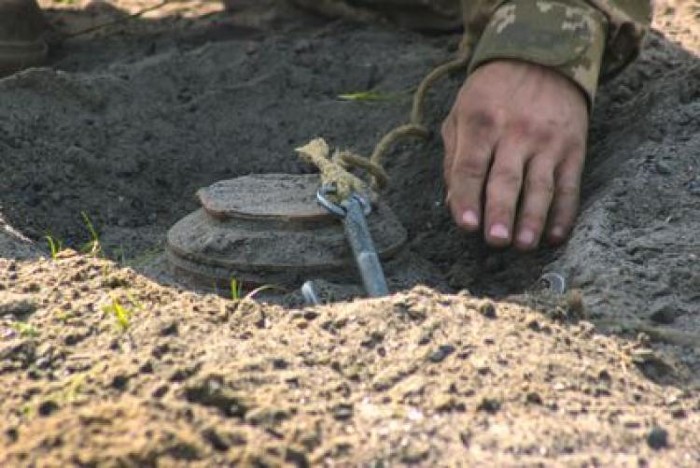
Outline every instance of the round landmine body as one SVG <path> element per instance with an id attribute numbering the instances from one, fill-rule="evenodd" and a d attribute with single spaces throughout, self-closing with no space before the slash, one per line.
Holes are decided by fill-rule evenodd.
<path id="1" fill-rule="evenodd" d="M 351 250 L 345 238 L 342 222 L 316 203 L 316 193 L 321 181 L 317 175 L 266 174 L 249 176 L 219 182 L 197 192 L 202 208 L 179 221 L 169 232 L 167 238 L 167 251 L 168 261 L 176 277 L 194 287 L 227 293 L 234 278 L 248 288 L 264 285 L 299 287 L 305 280 L 317 278 L 340 282 L 359 282 Z M 407 239 L 407 233 L 396 217 L 386 205 L 379 202 L 368 217 L 368 222 L 378 253 L 383 260 L 388 260 L 401 250 Z"/>

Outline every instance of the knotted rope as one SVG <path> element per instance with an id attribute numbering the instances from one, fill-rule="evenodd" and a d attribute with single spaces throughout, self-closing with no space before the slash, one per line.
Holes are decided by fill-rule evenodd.
<path id="1" fill-rule="evenodd" d="M 346 199 L 354 192 L 361 194 L 375 201 L 378 192 L 386 188 L 390 179 L 383 166 L 384 158 L 394 144 L 403 139 L 410 138 L 428 139 L 430 131 L 424 122 L 425 104 L 428 92 L 438 80 L 451 73 L 466 68 L 469 63 L 476 42 L 466 27 L 456 58 L 435 68 L 422 81 L 414 94 L 409 123 L 401 125 L 391 130 L 380 139 L 369 158 L 350 151 L 335 151 L 332 156 L 329 145 L 321 137 L 296 150 L 301 159 L 319 169 L 323 184 L 333 184 L 336 189 L 335 196 L 339 202 Z M 370 180 L 369 184 L 352 173 L 353 168 L 367 172 Z"/>

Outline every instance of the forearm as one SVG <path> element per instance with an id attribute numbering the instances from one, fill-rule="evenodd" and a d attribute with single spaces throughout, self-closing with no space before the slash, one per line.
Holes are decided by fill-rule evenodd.
<path id="1" fill-rule="evenodd" d="M 526 61 L 554 68 L 575 82 L 584 92 L 592 105 L 600 76 L 607 77 L 619 72 L 637 56 L 651 17 L 651 2 L 647 0 L 463 0 L 463 12 L 465 16 L 465 25 L 471 34 L 479 39 L 471 66 L 471 70 L 489 61 L 501 59 L 513 59 Z"/>

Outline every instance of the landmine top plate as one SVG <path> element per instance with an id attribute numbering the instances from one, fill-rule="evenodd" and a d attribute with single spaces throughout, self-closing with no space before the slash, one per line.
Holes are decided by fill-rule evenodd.
<path id="1" fill-rule="evenodd" d="M 206 188 L 200 189 L 197 194 L 201 204 L 208 214 L 218 219 L 228 219 L 232 218 L 312 221 L 329 219 L 332 215 L 314 201 L 319 187 L 319 177 L 314 175 L 262 174 L 246 176 L 235 179 L 218 182 Z"/>
<path id="2" fill-rule="evenodd" d="M 267 174 L 246 176 L 236 179 L 219 182 L 198 192 L 202 208 L 179 221 L 168 233 L 168 258 L 173 271 L 187 282 L 206 288 L 216 284 L 225 285 L 235 278 L 249 284 L 298 284 L 310 278 L 324 278 L 330 281 L 343 281 L 357 276 L 352 253 L 345 237 L 342 222 L 317 204 L 316 193 L 321 183 L 318 175 Z M 380 257 L 386 260 L 394 256 L 406 244 L 407 234 L 400 222 L 386 205 L 379 202 L 368 217 L 368 225 Z"/>

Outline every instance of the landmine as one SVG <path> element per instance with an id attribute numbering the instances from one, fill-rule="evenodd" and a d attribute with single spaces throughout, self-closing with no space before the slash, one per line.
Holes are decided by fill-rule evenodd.
<path id="1" fill-rule="evenodd" d="M 338 283 L 350 282 L 358 283 L 359 279 L 350 247 L 345 237 L 341 221 L 316 203 L 316 193 L 320 185 L 320 178 L 316 175 L 266 174 L 246 176 L 218 182 L 197 192 L 201 208 L 187 216 L 172 227 L 167 236 L 167 256 L 169 265 L 176 278 L 192 287 L 220 292 L 229 292 L 232 279 L 236 279 L 247 289 L 263 285 L 271 285 L 295 288 L 307 280 L 319 278 Z M 377 202 L 367 220 L 380 258 L 385 261 L 397 255 L 407 242 L 407 232 L 393 213 L 383 202 Z"/>

